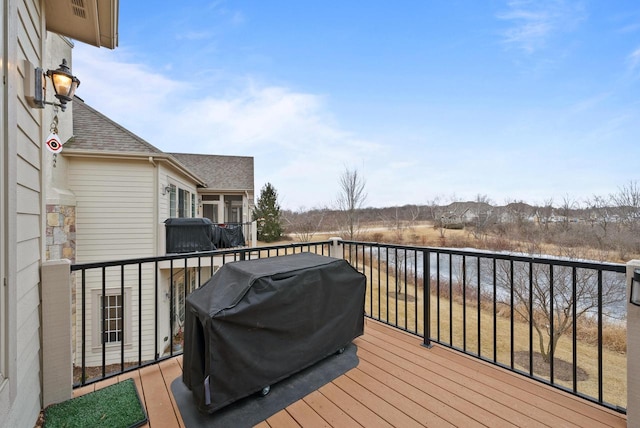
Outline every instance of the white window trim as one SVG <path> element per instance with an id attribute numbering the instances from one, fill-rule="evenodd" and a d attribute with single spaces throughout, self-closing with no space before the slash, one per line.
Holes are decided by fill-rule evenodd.
<path id="1" fill-rule="evenodd" d="M 187 188 L 175 183 L 176 182 L 169 181 L 169 189 L 168 218 L 180 218 L 180 212 L 183 211 L 183 218 L 190 218 L 197 217 L 198 213 L 197 206 L 197 192 L 193 189 Z M 181 190 L 183 193 L 183 206 L 180 205 L 180 196 Z M 174 207 L 171 203 L 172 197 L 174 202 Z"/>
<path id="2" fill-rule="evenodd" d="M 102 323 L 101 312 L 101 303 L 102 289 L 91 289 L 92 315 L 92 351 L 97 352 L 102 350 L 102 340 L 101 327 Z M 123 303 L 124 307 L 123 316 L 123 323 L 124 345 L 125 349 L 132 349 L 132 294 L 131 287 L 125 287 Z M 106 296 L 116 295 L 120 295 L 122 290 L 119 288 L 108 288 L 104 291 Z M 105 344 L 105 349 L 121 349 L 121 343 L 119 342 Z"/>
<path id="3" fill-rule="evenodd" d="M 210 206 L 212 207 L 212 211 L 214 215 L 215 219 L 211 219 L 213 223 L 219 223 L 219 201 L 203 201 L 202 203 L 203 207 L 202 211 L 202 215 L 204 218 L 204 206 Z"/>
<path id="4" fill-rule="evenodd" d="M 186 298 L 184 302 L 180 300 L 184 297 L 185 287 L 187 290 L 187 295 L 194 291 L 197 286 L 196 282 L 197 274 L 197 269 L 194 267 L 189 267 L 186 272 L 182 268 L 181 271 L 176 273 L 176 277 L 174 280 L 174 325 L 177 325 L 179 328 L 184 329 L 184 323 L 186 318 L 180 319 L 181 310 L 185 318 L 186 317 Z"/>

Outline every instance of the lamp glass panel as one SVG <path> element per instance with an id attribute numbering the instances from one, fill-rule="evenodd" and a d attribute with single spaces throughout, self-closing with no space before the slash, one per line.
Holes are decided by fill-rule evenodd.
<path id="1" fill-rule="evenodd" d="M 73 98 L 74 95 L 78 85 L 77 81 L 73 80 L 68 95 L 69 98 Z"/>
<path id="2" fill-rule="evenodd" d="M 54 87 L 56 94 L 66 96 L 68 97 L 73 86 L 77 86 L 74 83 L 72 78 L 63 74 L 57 73 L 53 73 L 52 79 Z M 70 94 L 73 95 L 73 93 Z"/>

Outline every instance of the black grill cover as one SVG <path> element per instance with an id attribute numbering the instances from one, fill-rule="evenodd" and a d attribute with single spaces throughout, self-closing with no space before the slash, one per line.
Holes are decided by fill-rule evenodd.
<path id="1" fill-rule="evenodd" d="M 217 225 L 213 225 L 213 242 L 217 248 L 231 248 L 245 245 L 245 241 L 241 225 L 227 225 L 223 226 Z"/>
<path id="2" fill-rule="evenodd" d="M 197 406 L 201 411 L 210 413 L 232 402 L 261 390 L 311 365 L 343 348 L 355 338 L 363 334 L 366 278 L 344 260 L 306 253 L 285 256 L 227 263 L 205 284 L 187 297 L 183 360 L 183 381 L 192 392 Z"/>
<path id="3" fill-rule="evenodd" d="M 165 220 L 166 238 L 166 253 L 180 253 L 215 250 L 212 222 L 206 218 L 170 218 Z"/>

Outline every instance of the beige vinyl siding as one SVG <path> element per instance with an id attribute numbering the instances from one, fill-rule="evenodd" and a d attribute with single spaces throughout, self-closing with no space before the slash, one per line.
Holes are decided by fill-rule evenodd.
<path id="1" fill-rule="evenodd" d="M 153 265 L 143 265 L 142 274 L 144 280 L 142 284 L 142 355 L 139 354 L 139 318 L 138 314 L 139 296 L 138 265 L 133 265 L 125 267 L 124 276 L 125 294 L 130 293 L 131 301 L 126 303 L 130 312 L 130 318 L 125 318 L 125 362 L 142 360 L 147 361 L 153 359 L 155 353 L 154 348 L 155 344 L 154 331 L 155 314 L 154 305 L 155 293 Z M 86 322 L 85 339 L 87 345 L 85 357 L 87 367 L 102 365 L 102 350 L 99 332 L 101 321 L 99 306 L 94 308 L 94 294 L 102 295 L 102 278 L 100 270 L 86 273 L 86 304 L 84 305 Z M 113 293 L 120 294 L 121 277 L 120 267 L 106 269 L 106 288 L 107 294 Z M 120 363 L 121 344 L 107 345 L 105 364 Z M 79 339 L 76 344 L 76 365 L 79 365 L 82 348 Z M 82 331 L 81 318 L 76 319 L 76 334 L 77 338 L 82 338 Z M 78 302 L 81 303 L 81 280 L 77 273 L 76 278 Z M 76 313 L 81 314 L 82 308 L 80 303 Z"/>
<path id="2" fill-rule="evenodd" d="M 11 188 L 12 183 L 7 178 L 7 170 L 5 163 L 10 151 L 8 141 L 7 123 L 8 121 L 7 112 L 5 108 L 7 95 L 6 85 L 0 85 L 0 179 L 3 183 L 0 187 L 0 253 L 5 255 L 0 257 L 0 281 L 4 282 L 7 278 L 7 267 L 9 256 L 7 217 L 8 211 L 8 203 L 7 188 Z M 3 286 L 3 290 L 0 294 L 0 420 L 7 420 L 10 400 L 9 393 L 10 387 L 7 381 L 8 371 L 8 358 L 7 351 L 9 339 L 8 330 L 8 299 L 9 288 Z M 5 31 L 7 27 L 7 20 L 11 18 L 11 9 L 7 5 L 7 0 L 0 0 L 0 6 L 4 12 L 0 17 L 0 64 L 7 64 L 9 56 L 5 42 Z"/>
<path id="3" fill-rule="evenodd" d="M 156 210 L 156 168 L 148 161 L 81 158 L 72 158 L 69 162 L 69 187 L 76 197 L 76 262 L 107 261 L 155 256 Z M 153 334 L 155 289 L 152 266 L 143 266 L 142 303 L 142 321 L 143 325 L 142 356 L 139 355 L 138 312 L 139 296 L 138 265 L 125 267 L 124 276 L 124 288 L 130 291 L 131 316 L 125 329 L 125 361 L 149 360 L 155 355 Z M 102 291 L 102 278 L 100 272 L 89 272 L 86 278 L 86 288 L 85 317 L 86 321 L 85 340 L 88 345 L 85 356 L 87 366 L 102 365 L 102 352 L 100 336 L 95 334 L 94 327 L 101 322 L 99 307 L 94 309 L 92 297 L 96 289 L 100 295 Z M 120 268 L 106 269 L 106 289 L 119 291 L 121 284 Z M 120 362 L 121 345 L 109 345 L 107 349 L 105 364 Z M 76 277 L 76 296 L 81 296 L 81 280 Z M 76 326 L 77 338 L 83 337 L 79 317 Z M 81 355 L 81 342 L 76 342 L 76 359 Z M 81 313 L 81 300 L 77 298 L 79 305 L 77 313 Z"/>
<path id="4" fill-rule="evenodd" d="M 168 168 L 161 162 L 150 162 L 148 158 L 134 159 L 108 159 L 68 156 L 68 189 L 75 195 L 76 207 L 76 263 L 142 258 L 164 254 L 164 220 L 169 218 L 169 193 L 162 195 L 164 187 L 170 184 L 196 195 L 197 187 L 191 180 L 172 168 Z M 154 324 L 156 319 L 156 293 L 153 264 L 144 264 L 143 269 L 143 280 L 140 293 L 137 265 L 127 266 L 124 271 L 125 295 L 131 295 L 131 314 L 125 329 L 124 361 L 151 360 L 157 352 L 160 356 L 168 345 L 170 302 L 168 297 L 170 282 L 167 271 L 161 271 L 158 283 L 158 327 L 157 350 Z M 102 274 L 100 270 L 86 273 L 85 303 L 81 302 L 82 282 L 78 273 L 75 278 L 77 314 L 81 315 L 84 307 L 86 324 L 84 335 L 87 346 L 85 356 L 87 366 L 102 366 L 102 348 L 99 325 L 101 321 L 98 296 L 102 294 Z M 105 273 L 107 294 L 120 293 L 121 273 L 119 268 L 106 268 Z M 106 346 L 105 364 L 119 363 L 122 349 L 120 343 Z M 82 342 L 77 339 L 75 350 L 76 365 L 80 363 Z M 76 318 L 76 338 L 83 337 L 81 317 Z M 142 308 L 141 320 L 137 312 L 140 301 Z M 142 327 L 142 337 L 138 336 L 140 323 Z M 142 355 L 138 352 L 141 343 Z"/>
<path id="5" fill-rule="evenodd" d="M 8 39 L 4 41 L 9 50 L 4 60 L 8 62 L 11 73 L 8 77 L 13 84 L 7 85 L 8 104 L 2 118 L 8 129 L 3 135 L 3 143 L 8 145 L 6 163 L 8 170 L 3 171 L 3 177 L 7 177 L 8 194 L 4 196 L 3 207 L 9 229 L 14 225 L 16 230 L 7 230 L 3 235 L 9 255 L 3 259 L 9 289 L 2 315 L 7 320 L 8 340 L 6 352 L 9 356 L 8 363 L 9 386 L 0 390 L 0 403 L 5 404 L 8 397 L 8 407 L 7 411 L 0 410 L 1 426 L 34 426 L 40 407 L 40 365 L 39 268 L 41 261 L 42 235 L 42 167 L 41 163 L 42 111 L 27 108 L 24 97 L 24 72 L 22 61 L 27 60 L 36 66 L 42 66 L 44 24 L 41 7 L 45 4 L 41 1 L 15 0 L 4 0 L 2 5 L 8 19 L 2 24 L 9 25 L 4 33 Z"/>
<path id="6" fill-rule="evenodd" d="M 100 261 L 151 256 L 155 255 L 154 242 L 154 168 L 149 162 L 122 160 L 108 160 L 77 158 L 70 161 L 69 176 L 69 186 L 76 196 L 76 251 L 77 262 Z"/>

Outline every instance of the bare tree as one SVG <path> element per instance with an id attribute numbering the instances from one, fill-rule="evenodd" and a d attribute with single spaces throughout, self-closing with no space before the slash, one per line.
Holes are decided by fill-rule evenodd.
<path id="1" fill-rule="evenodd" d="M 288 212 L 283 217 L 284 220 L 287 226 L 286 228 L 294 235 L 297 241 L 302 242 L 310 242 L 323 225 L 323 222 L 327 213 L 327 208 L 315 209 L 307 211 L 303 206 L 294 212 Z"/>
<path id="2" fill-rule="evenodd" d="M 619 188 L 619 191 L 611 196 L 620 214 L 620 220 L 630 231 L 634 231 L 637 229 L 640 222 L 640 187 L 637 181 L 630 180 L 626 185 Z"/>
<path id="3" fill-rule="evenodd" d="M 442 197 L 438 196 L 433 199 L 427 202 L 427 206 L 429 210 L 429 215 L 433 222 L 433 227 L 438 229 L 440 235 L 440 239 L 444 241 L 446 229 L 442 219 L 444 215 L 444 209 L 441 205 L 441 198 Z"/>
<path id="4" fill-rule="evenodd" d="M 392 231 L 394 235 L 394 243 L 401 244 L 404 239 L 404 232 L 414 224 L 416 216 L 414 211 L 411 212 L 412 220 L 407 220 L 403 214 L 403 210 L 398 206 L 392 208 L 392 212 L 388 214 L 382 213 L 381 218 L 384 227 Z"/>
<path id="5" fill-rule="evenodd" d="M 527 219 L 530 214 L 530 206 L 521 200 L 515 200 L 507 199 L 505 202 L 505 206 L 507 215 L 506 222 L 515 224 L 518 229 L 523 229 L 526 223 Z"/>
<path id="6" fill-rule="evenodd" d="M 572 220 L 573 213 L 579 206 L 578 202 L 567 194 L 564 194 L 562 202 L 559 208 L 560 218 L 560 225 L 564 231 L 568 231 Z"/>
<path id="7" fill-rule="evenodd" d="M 477 194 L 473 207 L 471 210 L 474 217 L 474 228 L 472 232 L 474 238 L 479 239 L 486 236 L 488 227 L 495 219 L 493 213 L 492 201 L 485 195 Z"/>
<path id="8" fill-rule="evenodd" d="M 573 329 L 574 311 L 576 320 L 597 309 L 599 301 L 597 271 L 593 269 L 582 268 L 574 269 L 569 266 L 553 266 L 539 263 L 517 262 L 512 263 L 508 260 L 499 260 L 496 269 L 497 284 L 501 291 L 497 299 L 510 306 L 511 295 L 513 295 L 513 310 L 527 322 L 531 322 L 537 335 L 540 352 L 545 362 L 549 362 L 553 358 L 560 338 Z M 613 309 L 614 304 L 624 301 L 624 277 L 613 275 L 605 275 L 603 279 L 601 295 L 603 314 L 612 318 L 618 317 Z M 577 254 L 565 254 L 571 259 L 575 259 Z"/>
<path id="9" fill-rule="evenodd" d="M 601 246 L 607 238 L 608 230 L 613 217 L 611 211 L 612 199 L 609 197 L 605 197 L 594 195 L 592 198 L 587 200 L 586 203 L 588 211 L 588 219 L 591 227 L 599 230 L 601 232 L 595 231 L 594 235 L 598 242 Z"/>
<path id="10" fill-rule="evenodd" d="M 347 234 L 348 239 L 353 239 L 357 237 L 361 229 L 359 213 L 366 199 L 367 195 L 365 189 L 366 182 L 356 169 L 345 168 L 339 180 L 340 188 L 336 203 L 337 209 L 342 213 L 341 230 Z"/>
<path id="11" fill-rule="evenodd" d="M 553 216 L 553 198 L 544 199 L 543 206 L 537 211 L 539 223 L 543 226 L 545 230 L 549 230 L 549 225 Z"/>

